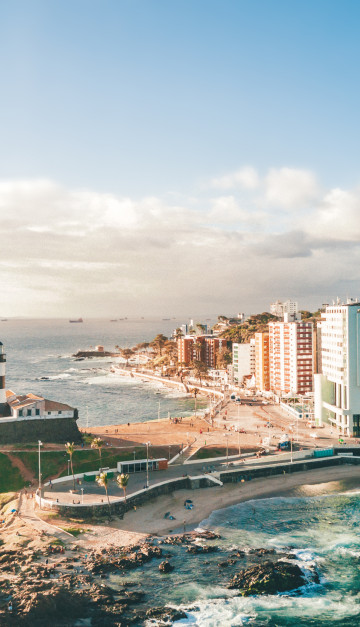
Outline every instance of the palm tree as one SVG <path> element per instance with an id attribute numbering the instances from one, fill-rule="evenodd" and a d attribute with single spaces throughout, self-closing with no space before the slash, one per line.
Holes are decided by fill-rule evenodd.
<path id="1" fill-rule="evenodd" d="M 100 465 L 100 473 L 102 469 L 101 466 L 101 458 L 102 448 L 104 445 L 104 441 L 100 439 L 102 438 L 97 437 L 99 438 L 94 438 L 91 443 L 91 448 L 96 449 L 97 449 L 99 453 Z"/>
<path id="2" fill-rule="evenodd" d="M 183 330 L 179 327 L 175 330 L 175 339 L 177 340 L 184 336 Z"/>
<path id="3" fill-rule="evenodd" d="M 195 418 L 196 420 L 197 410 L 197 395 L 199 392 L 198 388 L 194 387 L 192 391 L 193 391 L 194 396 L 195 400 Z"/>
<path id="4" fill-rule="evenodd" d="M 127 485 L 130 478 L 128 474 L 121 473 L 123 474 L 118 474 L 116 479 L 117 479 L 118 486 L 123 489 L 125 502 L 126 504 L 126 493 Z"/>
<path id="5" fill-rule="evenodd" d="M 73 488 L 75 491 L 75 478 L 73 470 L 73 462 L 72 460 L 75 449 L 74 442 L 70 443 L 71 442 L 67 442 L 65 445 L 65 447 L 66 451 L 70 458 L 71 470 L 73 477 Z"/>
<path id="6" fill-rule="evenodd" d="M 131 356 L 132 357 L 134 355 L 134 351 L 132 349 L 128 348 L 124 348 L 119 350 L 122 357 L 126 360 L 126 367 L 128 366 L 128 362 Z"/>
<path id="7" fill-rule="evenodd" d="M 162 334 L 158 334 L 150 343 L 150 346 L 155 348 L 161 358 L 162 355 L 162 349 L 164 345 L 167 340 L 167 337 Z"/>
<path id="8" fill-rule="evenodd" d="M 111 521 L 111 511 L 110 502 L 108 494 L 108 485 L 109 481 L 108 476 L 106 473 L 100 473 L 100 475 L 96 476 L 96 482 L 97 482 L 99 486 L 104 487 L 106 494 L 107 499 L 109 508 L 109 518 Z"/>

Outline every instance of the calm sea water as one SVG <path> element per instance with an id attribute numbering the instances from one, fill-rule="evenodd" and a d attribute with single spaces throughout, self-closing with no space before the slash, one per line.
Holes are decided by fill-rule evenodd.
<path id="1" fill-rule="evenodd" d="M 86 320 L 82 323 L 70 323 L 66 320 L 10 320 L 0 323 L 0 337 L 7 355 L 6 378 L 6 387 L 17 393 L 32 392 L 79 408 L 79 426 L 128 423 L 156 419 L 160 413 L 161 419 L 171 415 L 187 415 L 193 412 L 194 399 L 180 392 L 174 391 L 111 373 L 110 367 L 114 360 L 106 358 L 88 359 L 80 362 L 74 361 L 73 354 L 80 349 L 86 350 L 99 344 L 104 345 L 105 350 L 115 350 L 115 345 L 131 347 L 142 341 L 151 341 L 159 332 L 169 337 L 174 329 L 184 323 L 184 319 L 161 320 L 157 319 L 111 321 L 107 320 Z"/>

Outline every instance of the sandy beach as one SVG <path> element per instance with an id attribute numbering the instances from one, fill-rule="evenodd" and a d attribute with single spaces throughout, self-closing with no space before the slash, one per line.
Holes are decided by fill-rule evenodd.
<path id="1" fill-rule="evenodd" d="M 360 485 L 360 466 L 348 466 L 332 468 L 325 468 L 273 477 L 255 479 L 250 482 L 232 484 L 216 487 L 193 490 L 181 490 L 169 495 L 156 498 L 152 502 L 127 513 L 123 520 L 115 520 L 106 526 L 106 535 L 99 533 L 82 536 L 80 543 L 84 546 L 88 542 L 99 548 L 111 545 L 128 545 L 143 539 L 147 535 L 164 535 L 172 533 L 183 533 L 185 520 L 185 530 L 189 531 L 195 528 L 200 522 L 208 517 L 213 511 L 253 499 L 285 496 L 290 493 L 293 489 L 301 487 L 303 496 L 313 496 L 322 492 L 335 492 L 340 489 L 339 482 L 351 479 L 358 480 Z M 185 509 L 184 504 L 185 499 L 191 499 L 195 507 L 191 510 Z M 174 517 L 174 521 L 163 517 L 168 511 Z"/>

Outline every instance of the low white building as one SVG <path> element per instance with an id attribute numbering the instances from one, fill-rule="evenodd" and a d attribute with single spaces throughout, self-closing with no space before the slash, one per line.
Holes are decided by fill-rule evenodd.
<path id="1" fill-rule="evenodd" d="M 16 395 L 12 390 L 6 390 L 6 403 L 9 409 L 5 417 L 21 420 L 52 418 L 70 418 L 74 417 L 75 409 L 68 405 L 50 400 L 44 398 L 31 393 L 24 395 Z"/>
<path id="2" fill-rule="evenodd" d="M 232 346 L 232 364 L 233 380 L 235 384 L 242 384 L 244 376 L 253 375 L 255 372 L 255 340 L 253 339 L 248 343 L 234 343 Z"/>

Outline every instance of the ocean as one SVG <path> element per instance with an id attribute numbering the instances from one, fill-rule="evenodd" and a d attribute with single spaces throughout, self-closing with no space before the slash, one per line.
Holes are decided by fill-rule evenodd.
<path id="1" fill-rule="evenodd" d="M 6 387 L 18 394 L 31 392 L 42 395 L 46 398 L 69 404 L 79 410 L 79 426 L 86 427 L 147 421 L 172 415 L 183 416 L 192 414 L 194 409 L 194 399 L 185 393 L 111 373 L 110 368 L 112 363 L 121 362 L 110 358 L 97 358 L 75 361 L 72 355 L 78 351 L 101 345 L 108 351 L 115 351 L 115 346 L 131 347 L 142 341 L 151 341 L 159 332 L 170 338 L 174 329 L 184 322 L 184 318 L 167 320 L 153 319 L 135 319 L 112 322 L 108 320 L 90 319 L 80 323 L 71 323 L 63 319 L 53 320 L 10 319 L 0 322 L 0 338 L 7 356 L 6 373 Z M 203 403 L 198 400 L 198 407 Z"/>
<path id="2" fill-rule="evenodd" d="M 169 552 L 174 571 L 167 575 L 160 574 L 156 565 L 150 563 L 141 570 L 126 574 L 126 580 L 142 585 L 145 580 L 147 598 L 156 600 L 157 605 L 167 604 L 186 611 L 186 618 L 175 622 L 175 626 L 218 627 L 230 627 L 250 625 L 254 627 L 357 627 L 360 623 L 360 536 L 360 491 L 355 480 L 346 480 L 297 488 L 282 496 L 252 500 L 215 511 L 199 525 L 200 529 L 210 529 L 220 534 L 221 538 L 205 543 L 218 545 L 219 552 L 189 555 L 184 546 L 163 546 Z M 274 559 L 283 558 L 298 565 L 307 579 L 303 587 L 289 593 L 243 597 L 235 590 L 228 589 L 227 584 L 235 573 L 254 564 L 259 564 L 269 557 L 258 558 L 249 552 L 258 548 L 275 549 Z M 218 564 L 234 555 L 236 563 L 220 569 Z M 110 575 L 109 584 L 116 587 L 122 579 L 117 575 Z M 245 551 L 245 558 L 236 557 L 238 550 Z M 192 498 L 196 508 L 196 493 Z M 314 583 L 314 572 L 319 578 Z"/>

